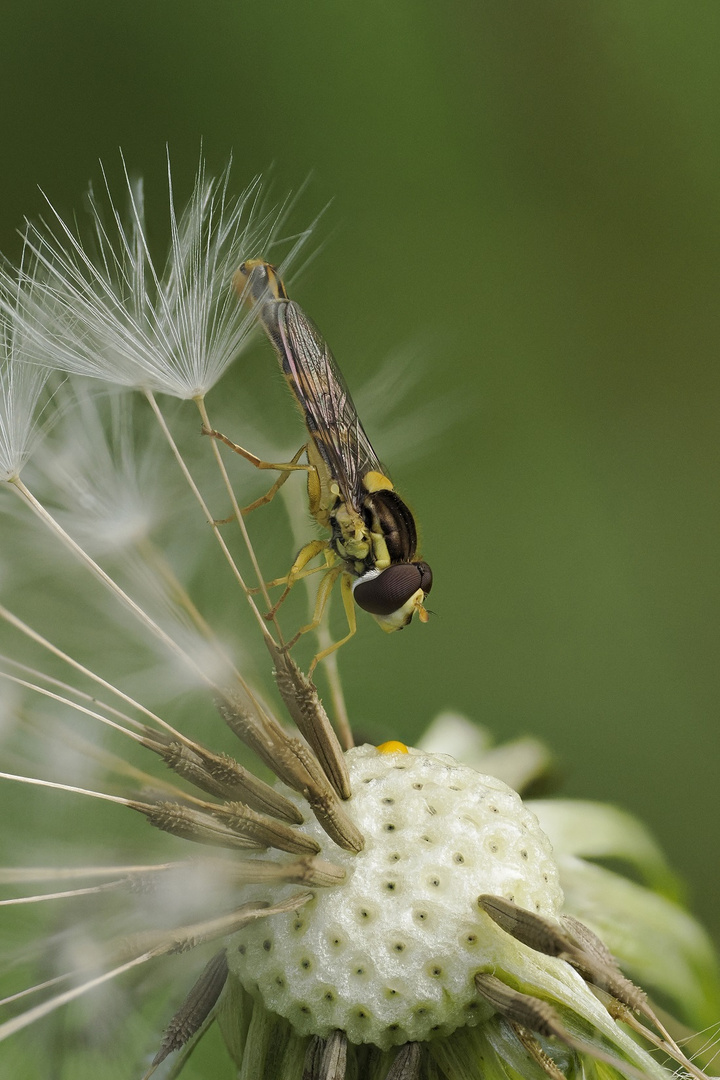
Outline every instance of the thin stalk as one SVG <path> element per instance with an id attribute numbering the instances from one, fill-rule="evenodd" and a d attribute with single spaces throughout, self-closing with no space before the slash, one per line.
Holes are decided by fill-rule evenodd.
<path id="1" fill-rule="evenodd" d="M 0 999 L 0 1008 L 57 985 L 62 982 L 66 982 L 71 976 L 68 974 L 63 974 L 34 985 Z"/>
<path id="2" fill-rule="evenodd" d="M 343 750 L 351 749 L 355 744 L 352 732 L 338 665 L 337 653 L 332 653 L 324 659 L 324 672 L 327 682 L 333 707 L 333 714 L 337 735 Z M 327 623 L 328 619 L 324 618 L 317 631 L 317 638 L 321 651 L 332 644 L 332 640 Z"/>
<path id="3" fill-rule="evenodd" d="M 33 691 L 40 695 L 67 706 L 76 712 L 86 715 L 142 744 L 142 737 L 105 716 L 55 692 L 45 688 L 37 684 L 10 674 L 6 672 L 0 672 L 0 678 Z"/>
<path id="4" fill-rule="evenodd" d="M 270 611 L 274 607 L 267 591 L 267 587 L 238 503 L 218 445 L 216 439 L 211 439 L 212 447 L 216 462 L 220 471 L 233 508 L 233 513 L 237 521 L 259 585 L 263 599 Z M 212 429 L 204 398 L 198 397 L 194 399 L 205 428 Z M 280 627 L 275 612 L 273 612 L 272 619 L 280 644 L 284 644 Z"/>
<path id="5" fill-rule="evenodd" d="M 187 949 L 235 932 L 251 921 L 301 907 L 311 899 L 313 894 L 309 892 L 303 892 L 288 898 L 273 906 L 264 908 L 248 905 L 234 912 L 200 923 L 180 927 L 174 930 L 146 936 L 154 938 L 154 943 L 138 955 L 110 970 L 62 993 L 10 1020 L 0 1026 L 0 1041 L 33 1023 L 37 1020 L 98 986 L 147 961 L 170 953 Z"/>
<path id="6" fill-rule="evenodd" d="M 115 968 L 51 998 L 9 1021 L 0 1025 L 0 1041 L 31 1025 L 43 1017 L 50 1014 L 59 1008 L 101 985 L 138 966 L 155 957 L 157 951 L 151 950 Z"/>
<path id="7" fill-rule="evenodd" d="M 333 653 L 325 659 L 323 667 L 327 680 L 333 706 L 334 721 L 340 743 L 345 751 L 355 745 L 352 733 L 339 671 L 337 654 Z M 304 544 L 306 539 L 301 530 L 306 520 L 305 507 L 300 502 L 296 489 L 287 485 L 282 490 L 282 499 L 287 512 L 295 547 L 299 549 Z M 321 651 L 333 643 L 327 623 L 330 606 L 328 602 L 323 620 L 315 633 Z M 308 576 L 304 579 L 308 598 L 308 604 L 310 615 L 314 611 L 317 583 Z"/>
<path id="8" fill-rule="evenodd" d="M 72 785 L 9 773 L 0 772 L 0 779 L 15 781 L 32 786 L 42 787 L 71 793 L 75 793 L 125 806 L 131 806 L 132 801 L 125 798 Z"/>
<path id="9" fill-rule="evenodd" d="M 146 726 L 121 710 L 113 707 L 104 702 L 99 702 L 97 698 L 59 679 L 52 677 L 37 669 L 13 659 L 4 654 L 0 654 L 0 663 L 10 665 L 36 679 L 38 685 L 43 682 L 73 696 L 77 699 L 102 706 L 106 713 L 123 721 L 131 727 L 140 731 L 144 731 Z M 8 673 L 0 672 L 0 677 L 8 677 Z M 145 713 L 154 719 L 154 713 Z M 2 609 L 0 609 L 0 617 L 3 617 Z"/>
<path id="10" fill-rule="evenodd" d="M 188 863 L 175 861 L 157 864 L 138 864 L 92 867 L 61 867 L 57 868 L 43 867 L 0 867 L 0 885 L 35 883 L 45 881 L 81 880 L 98 877 L 124 877 L 162 872 L 169 870 L 186 868 Z"/>
<path id="11" fill-rule="evenodd" d="M 0 900 L 0 907 L 26 905 L 51 900 L 74 898 L 107 892 L 124 884 L 123 880 L 115 880 L 102 885 L 85 887 L 80 889 L 44 894 L 38 894 L 29 896 Z"/>
<path id="12" fill-rule="evenodd" d="M 168 562 L 154 544 L 146 538 L 138 546 L 138 550 L 143 558 L 158 574 L 164 582 L 173 598 L 189 617 L 197 631 L 213 646 L 235 676 L 239 678 L 240 674 L 231 658 L 196 605 Z"/>
<path id="13" fill-rule="evenodd" d="M 2 605 L 0 605 L 0 617 L 19 631 L 89 679 L 110 692 L 187 745 L 195 745 L 166 721 L 133 698 L 73 658 L 25 623 Z M 82 691 L 75 691 L 81 697 Z"/>
<path id="14" fill-rule="evenodd" d="M 140 768 L 133 765 L 123 757 L 115 754 L 78 735 L 75 731 L 57 722 L 49 735 L 61 743 L 64 750 L 72 747 L 87 758 L 97 761 L 107 772 L 142 785 L 161 790 L 174 798 L 185 798 L 186 794 L 183 789 L 167 779 L 157 777 Z M 48 734 L 45 724 L 41 724 L 30 716 L 24 716 L 22 720 L 24 727 L 46 739 Z"/>
<path id="15" fill-rule="evenodd" d="M 114 594 L 136 617 L 149 630 L 174 654 L 193 670 L 204 683 L 213 689 L 217 689 L 212 682 L 190 655 L 177 644 L 94 560 L 62 527 L 59 523 L 35 497 L 18 477 L 10 482 L 13 489 L 27 503 L 37 516 L 110 592 Z"/>
<path id="16" fill-rule="evenodd" d="M 247 599 L 264 637 L 272 641 L 272 637 L 246 583 L 243 578 L 221 534 L 218 526 L 194 480 L 188 469 L 186 464 L 169 429 L 155 398 L 151 391 L 147 390 L 145 394 L 164 435 L 191 490 L 212 529 L 235 578 Z"/>

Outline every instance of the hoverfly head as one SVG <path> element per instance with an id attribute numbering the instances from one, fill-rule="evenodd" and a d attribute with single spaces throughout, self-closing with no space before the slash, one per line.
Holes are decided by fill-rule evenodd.
<path id="1" fill-rule="evenodd" d="M 432 586 L 432 572 L 427 562 L 418 561 L 395 563 L 381 571 L 371 570 L 357 579 L 353 585 L 353 594 L 358 606 L 372 614 L 383 630 L 389 632 L 401 629 L 409 624 L 416 611 L 422 623 L 428 621 L 428 614 L 423 603 Z"/>
<path id="2" fill-rule="evenodd" d="M 258 259 L 244 261 L 233 276 L 233 284 L 235 289 L 245 303 L 251 305 L 265 299 L 287 299 L 287 294 L 277 268 L 271 264 Z"/>

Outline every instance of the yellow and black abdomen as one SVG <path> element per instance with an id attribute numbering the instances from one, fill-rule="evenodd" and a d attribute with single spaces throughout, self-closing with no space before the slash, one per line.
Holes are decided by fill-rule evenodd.
<path id="1" fill-rule="evenodd" d="M 408 507 L 392 488 L 369 493 L 363 501 L 362 513 L 372 534 L 382 536 L 387 551 L 388 563 L 409 562 L 414 558 L 417 547 L 417 532 L 414 518 Z"/>

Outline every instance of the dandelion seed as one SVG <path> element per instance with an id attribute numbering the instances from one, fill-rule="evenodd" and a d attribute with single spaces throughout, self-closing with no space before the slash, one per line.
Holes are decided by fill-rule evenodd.
<path id="1" fill-rule="evenodd" d="M 66 222 L 48 200 L 48 217 L 38 224 L 27 223 L 22 269 L 16 279 L 6 269 L 2 275 L 5 308 L 27 336 L 29 352 L 36 363 L 130 387 L 164 393 L 184 399 L 203 397 L 245 346 L 254 316 L 239 306 L 229 285 L 239 263 L 253 253 L 276 249 L 289 203 L 274 211 L 264 209 L 259 179 L 254 181 L 238 199 L 229 195 L 230 166 L 216 179 L 207 176 L 203 160 L 199 164 L 192 196 L 183 213 L 176 210 L 171 170 L 168 158 L 170 253 L 163 263 L 153 257 L 146 231 L 143 185 L 133 182 L 123 159 L 127 215 L 116 202 L 103 169 L 103 196 L 89 192 L 90 238 Z M 292 242 L 283 262 L 291 262 L 306 236 Z"/>
<path id="2" fill-rule="evenodd" d="M 18 333 L 5 319 L 0 316 L 0 480 L 8 481 L 15 479 L 19 475 L 33 448 L 38 434 L 39 406 L 50 372 L 25 361 L 26 355 Z"/>
<path id="3" fill-rule="evenodd" d="M 86 381 L 76 380 L 56 393 L 54 402 L 59 418 L 48 438 L 33 456 L 30 485 L 46 503 L 55 505 L 58 519 L 82 546 L 97 556 L 136 550 L 169 517 L 168 494 L 160 481 L 157 443 L 136 429 L 132 398 L 109 391 L 91 394 Z"/>

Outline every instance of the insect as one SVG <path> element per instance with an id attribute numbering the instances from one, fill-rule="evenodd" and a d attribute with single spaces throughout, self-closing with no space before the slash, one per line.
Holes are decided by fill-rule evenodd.
<path id="1" fill-rule="evenodd" d="M 271 497 L 292 470 L 307 470 L 309 508 L 316 521 L 331 533 L 328 539 L 311 541 L 301 549 L 287 576 L 273 583 L 287 586 L 274 612 L 295 582 L 310 572 L 307 564 L 323 553 L 327 567 L 318 590 L 313 620 L 288 644 L 293 645 L 300 635 L 318 626 L 335 581 L 340 577 L 343 601 L 349 628 L 348 634 L 315 657 L 309 670 L 352 637 L 357 627 L 353 601 L 374 617 L 384 631 L 392 632 L 408 625 L 416 612 L 423 623 L 429 618 L 423 603 L 433 584 L 430 565 L 417 558 L 417 531 L 412 513 L 394 489 L 363 428 L 342 375 L 329 348 L 312 321 L 295 302 L 290 300 L 275 267 L 260 260 L 245 261 L 235 275 L 234 284 L 244 301 L 257 305 L 260 322 L 276 351 L 283 372 L 304 417 L 309 439 L 290 463 L 274 465 L 261 461 L 216 431 L 208 431 L 260 468 L 275 468 L 283 473 L 270 492 L 253 507 Z M 297 464 L 304 451 L 308 464 Z"/>

